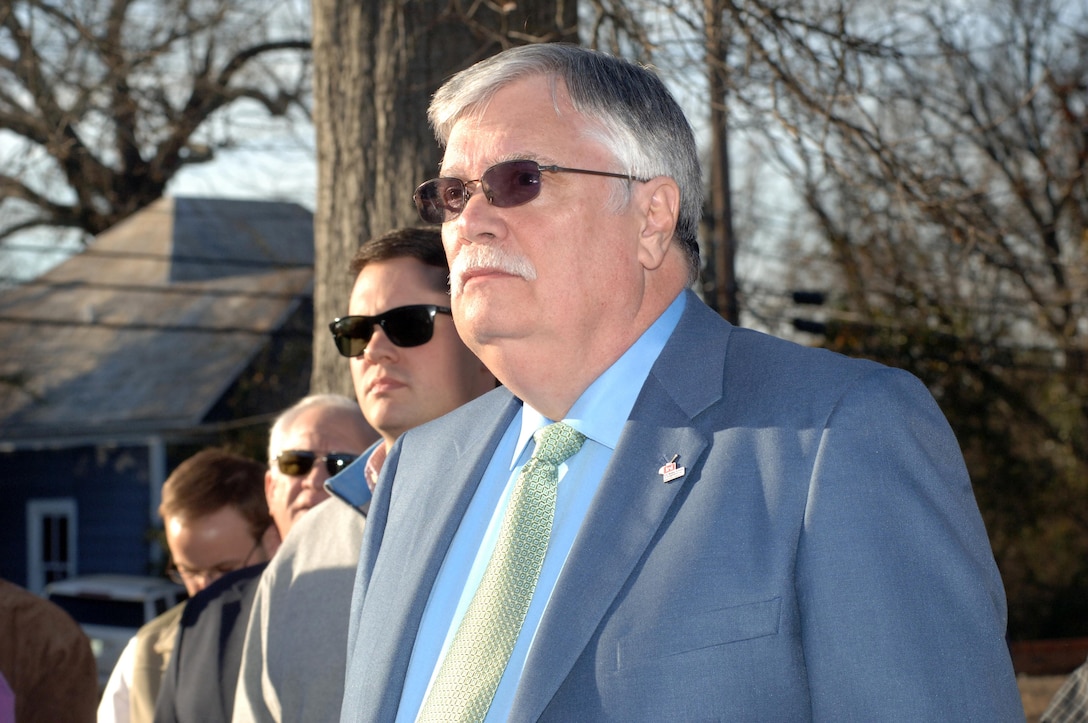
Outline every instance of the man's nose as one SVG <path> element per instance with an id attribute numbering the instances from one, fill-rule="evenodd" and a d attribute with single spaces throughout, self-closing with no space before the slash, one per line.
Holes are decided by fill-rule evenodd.
<path id="1" fill-rule="evenodd" d="M 327 469 L 327 461 L 324 459 L 318 459 L 308 474 L 303 478 L 302 482 L 303 486 L 318 490 L 323 490 L 324 483 L 329 477 Z"/>
<path id="2" fill-rule="evenodd" d="M 505 223 L 500 216 L 510 208 L 496 206 L 490 202 L 481 182 L 476 181 L 477 186 L 463 204 L 459 216 L 446 223 L 455 229 L 460 243 L 480 243 L 492 242 L 498 238 L 501 233 Z"/>
<path id="3" fill-rule="evenodd" d="M 389 339 L 380 325 L 376 324 L 366 348 L 363 356 L 367 361 L 374 362 L 381 359 L 388 359 L 396 356 L 396 347 Z"/>

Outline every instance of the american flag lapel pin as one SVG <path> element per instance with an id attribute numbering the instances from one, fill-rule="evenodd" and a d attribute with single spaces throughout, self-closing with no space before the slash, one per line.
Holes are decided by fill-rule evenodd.
<path id="1" fill-rule="evenodd" d="M 683 476 L 687 472 L 685 468 L 676 464 L 677 459 L 679 458 L 679 454 L 674 454 L 671 460 L 670 460 L 658 470 L 658 474 L 662 475 L 664 483 L 668 483 Z"/>

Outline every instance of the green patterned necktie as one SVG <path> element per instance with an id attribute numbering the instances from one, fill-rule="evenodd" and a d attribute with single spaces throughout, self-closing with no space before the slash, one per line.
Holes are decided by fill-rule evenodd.
<path id="1" fill-rule="evenodd" d="M 535 432 L 536 449 L 517 480 L 491 557 L 478 588 L 456 633 L 417 719 L 439 723 L 484 720 L 524 621 L 541 570 L 551 531 L 555 508 L 559 465 L 578 451 L 586 437 L 562 422 L 549 425 Z"/>

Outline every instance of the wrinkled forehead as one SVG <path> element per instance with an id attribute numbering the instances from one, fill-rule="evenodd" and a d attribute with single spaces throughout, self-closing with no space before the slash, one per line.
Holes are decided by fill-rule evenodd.
<path id="1" fill-rule="evenodd" d="M 443 147 L 447 143 L 454 125 L 461 121 L 484 113 L 495 95 L 514 85 L 529 82 L 540 85 L 555 104 L 565 92 L 565 82 L 556 74 L 537 71 L 504 74 L 491 77 L 486 73 L 479 76 L 472 82 L 460 85 L 455 91 L 443 86 L 435 95 L 428 113 L 438 141 Z"/>
<path id="2" fill-rule="evenodd" d="M 613 136 L 599 120 L 576 109 L 560 78 L 537 74 L 507 83 L 484 100 L 464 110 L 450 126 L 440 167 L 440 175 L 461 177 L 472 168 L 482 172 L 481 165 L 488 166 L 505 161 L 530 159 L 545 163 L 567 162 L 570 157 L 571 146 L 579 146 L 588 151 L 587 144 L 611 150 Z M 551 153 L 561 147 L 565 152 L 559 158 Z"/>
<path id="3" fill-rule="evenodd" d="M 564 79 L 559 74 L 536 72 L 505 78 L 501 82 L 456 100 L 450 100 L 441 111 L 441 119 L 435 126 L 437 139 L 443 147 L 447 146 L 455 126 L 462 122 L 472 123 L 478 120 L 488 112 L 496 96 L 518 86 L 529 86 L 535 88 L 540 98 L 547 99 L 554 113 L 560 117 L 580 117 L 586 121 L 590 120 L 580 112 L 572 100 Z"/>

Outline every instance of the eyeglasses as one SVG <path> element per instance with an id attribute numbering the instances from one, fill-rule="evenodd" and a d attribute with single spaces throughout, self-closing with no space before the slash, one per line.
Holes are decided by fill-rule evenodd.
<path id="1" fill-rule="evenodd" d="M 330 477 L 334 476 L 356 460 L 360 455 L 345 453 L 330 453 L 321 457 L 312 451 L 300 450 L 285 450 L 276 457 L 275 461 L 280 472 L 289 476 L 303 476 L 308 475 L 317 461 L 323 461 Z"/>
<path id="2" fill-rule="evenodd" d="M 167 575 L 173 582 L 184 585 L 189 581 L 199 580 L 202 584 L 201 589 L 210 585 L 224 575 L 247 567 L 251 558 L 261 545 L 261 538 L 258 538 L 241 563 L 225 562 L 207 570 L 194 570 L 177 567 L 172 561 L 170 567 L 167 571 Z"/>
<path id="3" fill-rule="evenodd" d="M 467 187 L 472 184 L 478 184 L 488 202 L 497 207 L 504 208 L 514 207 L 528 203 L 540 195 L 542 172 L 567 172 L 625 179 L 629 181 L 645 182 L 649 180 L 625 174 L 563 167 L 556 165 L 543 166 L 532 160 L 515 160 L 496 164 L 487 169 L 479 179 L 466 182 L 456 178 L 438 178 L 429 180 L 417 187 L 413 196 L 420 216 L 427 223 L 438 224 L 453 220 L 459 216 L 473 193 Z"/>
<path id="4" fill-rule="evenodd" d="M 372 336 L 375 324 L 380 326 L 387 337 L 394 345 L 401 347 L 413 347 L 427 343 L 432 338 L 434 329 L 434 320 L 437 313 L 452 314 L 452 310 L 448 307 L 433 305 L 411 305 L 392 309 L 375 316 L 346 316 L 335 319 L 329 326 L 339 353 L 347 357 L 361 356 L 365 351 Z"/>

